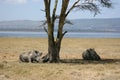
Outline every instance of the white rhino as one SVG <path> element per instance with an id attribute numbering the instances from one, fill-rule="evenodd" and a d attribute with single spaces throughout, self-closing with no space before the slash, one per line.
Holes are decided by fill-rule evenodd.
<path id="1" fill-rule="evenodd" d="M 32 50 L 34 51 L 25 52 L 19 55 L 19 58 L 20 62 L 29 62 L 34 63 L 35 62 L 39 62 L 40 58 L 40 57 L 42 54 L 43 53 L 36 50 Z"/>

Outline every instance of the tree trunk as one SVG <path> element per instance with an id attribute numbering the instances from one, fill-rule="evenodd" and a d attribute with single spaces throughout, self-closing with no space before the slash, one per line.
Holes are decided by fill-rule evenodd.
<path id="1" fill-rule="evenodd" d="M 60 61 L 59 54 L 59 52 L 58 52 L 56 47 L 54 46 L 49 46 L 49 62 L 52 63 L 56 63 Z"/>
<path id="2" fill-rule="evenodd" d="M 61 46 L 61 42 L 64 35 L 65 35 L 66 31 L 63 33 L 63 29 L 64 23 L 66 16 L 66 11 L 68 6 L 69 0 L 62 0 L 62 4 L 61 11 L 59 19 L 59 23 L 58 28 L 57 37 L 55 41 L 54 34 L 54 26 L 56 18 L 56 11 L 58 0 L 55 0 L 55 3 L 52 15 L 52 18 L 50 13 L 52 12 L 50 10 L 51 0 L 44 0 L 45 8 L 47 22 L 48 30 L 46 30 L 46 31 L 48 35 L 48 55 L 45 57 L 47 57 L 49 62 L 51 63 L 55 63 L 60 62 L 60 58 L 59 55 Z"/>
<path id="3" fill-rule="evenodd" d="M 60 59 L 59 54 L 60 50 L 61 42 L 57 42 L 53 40 L 49 40 L 50 38 L 48 40 L 49 43 L 48 48 L 49 62 L 52 63 L 56 63 L 60 62 Z"/>

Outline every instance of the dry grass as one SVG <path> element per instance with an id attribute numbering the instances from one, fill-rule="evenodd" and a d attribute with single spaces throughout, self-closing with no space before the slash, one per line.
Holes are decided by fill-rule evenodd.
<path id="1" fill-rule="evenodd" d="M 48 63 L 43 64 L 37 63 L 31 64 L 33 63 L 20 63 L 18 62 L 18 58 L 19 54 L 25 51 L 34 50 L 34 49 L 37 50 L 44 52 L 46 55 L 47 51 L 47 39 L 45 38 L 0 38 L 0 80 L 119 80 L 120 78 L 120 39 L 87 39 L 71 38 L 73 39 L 66 38 L 63 40 L 61 48 L 61 59 L 65 60 L 68 63 L 50 64 L 46 64 Z M 103 59 L 102 61 L 83 61 L 81 55 L 84 50 L 88 48 L 95 48 L 95 49 Z"/>

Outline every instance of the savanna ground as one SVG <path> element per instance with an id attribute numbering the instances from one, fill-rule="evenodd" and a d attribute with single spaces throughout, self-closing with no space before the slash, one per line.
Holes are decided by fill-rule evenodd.
<path id="1" fill-rule="evenodd" d="M 47 52 L 47 38 L 0 38 L 0 80 L 120 80 L 120 39 L 91 39 L 67 38 L 63 39 L 60 55 L 61 55 L 61 59 L 67 63 L 55 63 L 50 64 L 48 63 L 19 63 L 18 56 L 23 52 L 27 52 L 33 50 L 38 50 L 44 53 L 44 56 Z M 94 48 L 101 57 L 103 59 L 100 61 L 86 61 L 82 60 L 82 52 L 88 48 Z"/>

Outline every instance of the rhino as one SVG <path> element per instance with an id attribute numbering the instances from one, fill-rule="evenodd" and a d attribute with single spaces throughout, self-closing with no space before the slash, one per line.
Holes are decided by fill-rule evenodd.
<path id="1" fill-rule="evenodd" d="M 46 55 L 38 57 L 36 57 L 37 62 L 40 63 L 45 63 L 49 61 L 49 55 L 47 53 Z"/>
<path id="2" fill-rule="evenodd" d="M 40 62 L 40 57 L 41 59 L 42 52 L 36 51 L 38 50 L 32 50 L 34 51 L 25 52 L 19 55 L 19 58 L 20 62 L 30 62 L 28 63 Z"/>
<path id="3" fill-rule="evenodd" d="M 100 57 L 94 49 L 90 48 L 91 49 L 88 49 L 82 53 L 82 56 L 84 60 L 96 60 L 97 61 L 102 59 Z"/>

